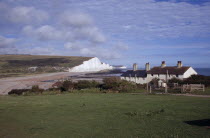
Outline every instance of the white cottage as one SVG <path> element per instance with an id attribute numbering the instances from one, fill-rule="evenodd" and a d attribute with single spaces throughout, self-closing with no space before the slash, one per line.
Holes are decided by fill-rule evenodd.
<path id="1" fill-rule="evenodd" d="M 148 63 L 146 63 L 145 68 L 145 70 L 139 70 L 138 71 L 137 66 L 136 62 L 133 66 L 133 70 L 129 70 L 124 73 L 121 75 L 121 79 L 131 81 L 140 84 L 144 84 L 150 82 L 152 79 L 157 78 L 163 81 L 167 79 L 168 80 L 173 78 L 177 78 L 182 80 L 191 76 L 192 75 L 197 75 L 197 73 L 192 67 L 188 66 L 182 66 L 182 62 L 180 61 L 178 61 L 177 66 L 166 66 L 165 60 L 164 62 L 163 60 L 161 66 L 155 67 L 154 67 L 150 69 L 150 64 Z"/>

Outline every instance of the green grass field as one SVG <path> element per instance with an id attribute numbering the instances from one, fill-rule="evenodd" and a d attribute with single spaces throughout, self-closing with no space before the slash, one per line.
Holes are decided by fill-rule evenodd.
<path id="1" fill-rule="evenodd" d="M 186 124 L 184 121 L 188 121 L 206 119 L 210 119 L 210 99 L 208 98 L 189 97 L 181 96 L 155 95 L 148 95 L 138 94 L 134 95 L 130 94 L 119 94 L 75 93 L 71 94 L 30 96 L 0 96 L 0 137 L 13 137 L 17 138 L 32 137 L 44 138 L 61 137 L 136 137 L 161 137 L 159 138 L 168 137 L 193 137 L 197 138 L 206 137 L 210 137 L 210 129 L 204 126 L 199 126 Z"/>

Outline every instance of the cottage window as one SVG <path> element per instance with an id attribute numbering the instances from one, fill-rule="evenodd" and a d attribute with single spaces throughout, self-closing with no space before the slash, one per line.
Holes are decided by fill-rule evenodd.
<path id="1" fill-rule="evenodd" d="M 176 78 L 177 77 L 180 75 L 176 74 Z"/>
<path id="2" fill-rule="evenodd" d="M 153 74 L 150 75 L 153 76 Z"/>

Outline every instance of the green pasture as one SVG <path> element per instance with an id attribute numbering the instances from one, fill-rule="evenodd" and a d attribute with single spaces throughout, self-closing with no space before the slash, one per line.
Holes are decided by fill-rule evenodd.
<path id="1" fill-rule="evenodd" d="M 202 120 L 205 119 L 210 119 L 210 99 L 208 98 L 189 97 L 183 96 L 157 95 L 152 95 L 121 93 L 67 93 L 69 94 L 48 95 L 26 96 L 0 96 L 0 137 L 21 138 L 35 137 L 40 138 L 77 137 L 91 137 L 95 138 L 108 137 L 130 137 L 151 137 L 160 138 L 193 137 L 197 138 L 206 137 L 210 137 L 210 129 L 208 129 L 205 123 L 209 123 L 208 120 Z"/>

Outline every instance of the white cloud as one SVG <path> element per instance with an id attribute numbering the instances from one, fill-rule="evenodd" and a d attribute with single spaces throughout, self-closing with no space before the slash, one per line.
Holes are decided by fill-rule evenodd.
<path id="1" fill-rule="evenodd" d="M 123 25 L 125 26 L 121 26 L 126 30 L 128 30 L 132 28 L 132 26 L 130 25 Z"/>
<path id="2" fill-rule="evenodd" d="M 64 46 L 66 49 L 77 50 L 81 48 L 81 44 L 77 43 L 68 42 L 64 44 Z"/>
<path id="3" fill-rule="evenodd" d="M 83 48 L 81 49 L 80 50 L 80 54 L 82 54 L 84 56 L 90 56 L 94 57 L 96 56 L 102 59 L 116 59 L 121 57 L 122 56 L 118 53 L 109 49 L 101 48 Z"/>
<path id="4" fill-rule="evenodd" d="M 91 17 L 87 14 L 79 12 L 65 11 L 67 12 L 62 13 L 60 16 L 60 22 L 64 25 L 68 27 L 79 27 L 88 26 L 93 24 L 93 21 Z"/>
<path id="5" fill-rule="evenodd" d="M 128 50 L 129 48 L 127 45 L 121 42 L 119 42 L 113 47 L 117 50 Z"/>
<path id="6" fill-rule="evenodd" d="M 106 0 L 106 2 L 101 2 L 91 1 L 93 2 L 75 4 L 74 6 L 82 8 L 93 12 L 91 13 L 97 17 L 97 20 L 107 33 L 108 32 L 110 36 L 117 36 L 122 39 L 137 39 L 141 40 L 143 39 L 170 38 L 193 37 L 208 37 L 210 32 L 210 4 L 206 2 L 202 4 L 192 4 L 184 2 L 180 2 L 162 1 L 163 2 L 152 0 L 127 1 L 123 1 L 115 0 L 117 1 L 110 0 Z M 101 11 L 106 8 L 105 12 Z M 124 31 L 128 29 L 130 31 Z"/>
<path id="7" fill-rule="evenodd" d="M 92 42 L 93 43 L 102 43 L 106 41 L 106 40 L 105 36 L 104 36 L 96 25 L 95 25 L 93 20 L 91 16 L 85 13 L 79 12 L 66 11 L 62 13 L 61 12 L 59 19 L 59 23 L 60 21 L 61 25 L 64 25 L 65 30 L 69 30 L 68 31 L 73 33 L 71 33 L 71 37 L 73 37 L 73 39 L 87 40 Z"/>
<path id="8" fill-rule="evenodd" d="M 17 40 L 13 38 L 8 38 L 1 36 L 0 37 L 0 48 L 3 48 L 14 47 L 14 45 Z"/>
<path id="9" fill-rule="evenodd" d="M 12 8 L 10 12 L 9 10 L 8 16 L 9 20 L 15 23 L 26 23 L 41 22 L 47 19 L 48 19 L 48 14 L 44 11 L 33 8 L 35 7 L 30 7 L 21 6 L 13 8 Z"/>
<path id="10" fill-rule="evenodd" d="M 0 54 L 10 54 L 18 52 L 17 51 L 17 47 L 16 49 L 15 42 L 18 40 L 13 38 L 8 38 L 1 36 L 0 37 Z"/>
<path id="11" fill-rule="evenodd" d="M 30 24 L 39 23 L 44 21 L 48 19 L 49 17 L 48 13 L 42 10 L 37 9 L 33 7 L 21 6 L 11 7 L 11 6 L 4 3 L 0 3 L 0 17 L 1 21 L 0 22 L 6 23 L 6 24 L 10 23 L 19 24 Z"/>
<path id="12" fill-rule="evenodd" d="M 31 36 L 34 36 L 40 40 L 50 40 L 75 41 L 86 41 L 91 43 L 94 45 L 105 42 L 106 40 L 105 36 L 103 35 L 99 29 L 99 28 L 94 25 L 92 20 L 91 17 L 84 13 L 75 13 L 73 16 L 71 12 L 67 12 L 70 13 L 64 12 L 59 19 L 61 18 L 61 22 L 63 22 L 65 21 L 65 26 L 57 26 L 46 25 L 35 28 L 31 26 L 25 26 L 23 29 L 24 34 Z M 67 25 L 68 23 L 68 26 L 66 26 Z"/>
<path id="13" fill-rule="evenodd" d="M 46 47 L 39 47 L 29 48 L 25 48 L 18 52 L 18 54 L 24 54 L 39 55 L 58 55 L 59 54 L 58 50 L 57 52 L 55 48 L 54 50 L 54 48 L 49 46 L 44 46 Z"/>
<path id="14" fill-rule="evenodd" d="M 203 49 L 210 48 L 210 45 L 205 43 L 190 43 L 186 44 L 173 44 L 161 45 L 155 44 L 157 45 L 144 45 L 146 44 L 142 45 L 143 44 L 139 45 L 138 49 L 164 49 L 162 50 L 166 49 L 164 50 L 169 49 L 174 49 L 174 50 L 178 49 L 176 50 L 181 49 Z"/>
<path id="15" fill-rule="evenodd" d="M 31 26 L 25 26 L 23 29 L 23 33 L 30 36 L 36 37 L 37 39 L 45 41 L 46 40 L 60 40 L 64 38 L 65 37 L 63 33 L 65 33 L 60 31 L 59 31 L 53 27 L 49 25 L 46 25 L 42 26 L 38 28 L 34 28 Z"/>
<path id="16" fill-rule="evenodd" d="M 102 43 L 106 41 L 106 39 L 105 37 L 98 28 L 99 27 L 96 27 L 93 21 L 92 17 L 85 13 L 79 12 L 65 11 L 65 12 L 61 14 L 59 20 L 60 18 L 60 23 L 65 26 L 65 28 L 73 33 L 73 38 L 76 39 L 87 40 L 92 42 L 93 43 Z"/>
<path id="17" fill-rule="evenodd" d="M 89 27 L 83 27 L 75 29 L 75 36 L 80 39 L 87 39 L 94 43 L 102 43 L 106 41 L 106 40 L 105 36 L 101 33 L 97 27 L 92 27 L 93 26 Z"/>

